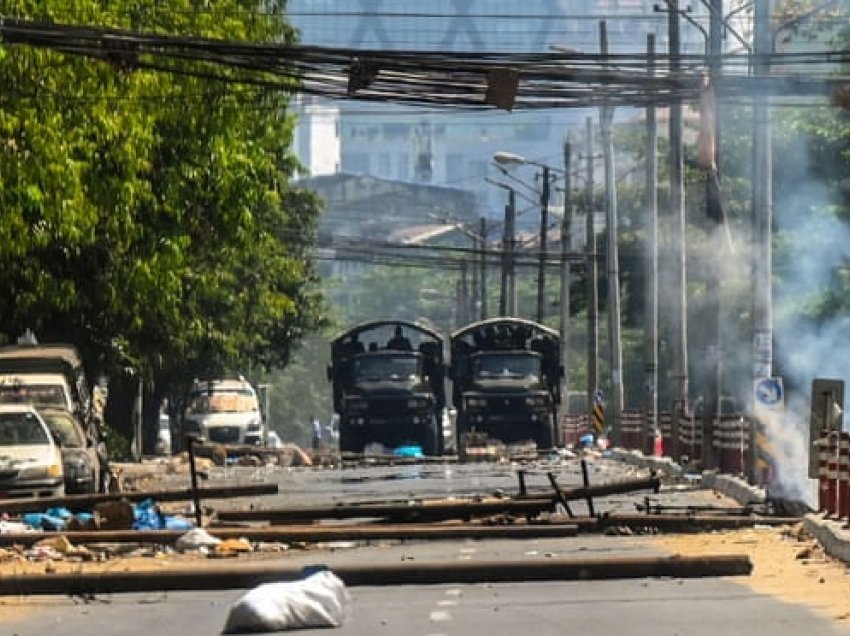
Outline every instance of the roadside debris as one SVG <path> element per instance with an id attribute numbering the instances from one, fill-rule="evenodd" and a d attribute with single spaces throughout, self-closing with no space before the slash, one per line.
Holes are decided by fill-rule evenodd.
<path id="1" fill-rule="evenodd" d="M 380 586 L 531 581 L 557 581 L 661 577 L 692 578 L 726 576 L 748 576 L 753 568 L 748 556 L 739 554 L 721 554 L 706 556 L 620 557 L 503 561 L 407 561 L 383 564 L 339 565 L 333 572 L 348 586 Z M 298 580 L 303 570 L 274 561 L 261 563 L 243 562 L 217 567 L 208 564 L 159 572 L 153 577 L 149 572 L 108 570 L 93 572 L 82 571 L 33 574 L 12 574 L 0 578 L 0 595 L 60 594 L 85 595 L 134 592 L 252 588 L 267 583 Z"/>
<path id="2" fill-rule="evenodd" d="M 181 551 L 196 550 L 203 548 L 213 548 L 223 541 L 221 539 L 210 535 L 207 531 L 202 528 L 193 528 L 179 538 L 175 541 L 175 548 Z"/>

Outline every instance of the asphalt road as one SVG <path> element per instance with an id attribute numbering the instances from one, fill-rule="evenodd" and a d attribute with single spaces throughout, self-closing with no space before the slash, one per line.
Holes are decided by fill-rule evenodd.
<path id="1" fill-rule="evenodd" d="M 338 634 L 342 636 L 373 636 L 377 634 L 413 636 L 467 635 L 471 636 L 592 634 L 717 636 L 722 634 L 773 635 L 843 635 L 834 622 L 799 607 L 756 594 L 737 579 L 714 578 L 696 579 L 653 578 L 649 579 L 569 582 L 478 584 L 350 588 L 350 615 L 342 627 L 333 630 L 307 629 L 298 634 Z M 215 592 L 150 593 L 103 596 L 89 603 L 67 599 L 43 599 L 24 609 L 29 614 L 3 626 L 3 633 L 21 636 L 74 636 L 93 634 L 117 636 L 141 636 L 200 635 L 221 633 L 229 608 L 245 591 L 232 590 Z M 377 545 L 366 548 L 300 553 L 285 560 L 307 564 L 380 563 L 444 560 L 544 559 L 556 556 L 657 555 L 645 537 L 584 537 L 559 540 L 511 541 Z"/>
<path id="2" fill-rule="evenodd" d="M 350 614 L 343 626 L 334 630 L 302 630 L 300 634 L 424 636 L 549 634 L 694 635 L 748 634 L 794 635 L 847 634 L 833 621 L 804 608 L 753 592 L 742 578 L 713 578 L 695 579 L 649 578 L 645 579 L 571 582 L 476 584 L 350 588 Z M 500 490 L 509 495 L 517 491 L 516 465 L 439 465 L 334 469 L 230 469 L 212 472 L 210 483 L 246 483 L 267 479 L 279 482 L 280 495 L 253 499 L 243 505 L 275 507 L 317 505 L 347 501 L 402 500 L 421 497 L 487 495 Z M 0 635 L 37 636 L 48 635 L 181 636 L 221 633 L 229 608 L 246 590 L 108 595 L 85 601 L 67 598 L 31 598 L 0 626 Z M 662 555 L 649 536 L 581 536 L 563 539 L 426 542 L 372 542 L 367 545 L 339 543 L 284 554 L 281 561 L 290 565 L 335 565 L 475 561 L 524 560 Z M 527 467 L 529 490 L 548 491 L 546 472 L 552 471 L 565 487 L 582 483 L 578 464 L 543 463 Z M 701 491 L 686 484 L 668 485 L 656 497 L 665 505 L 728 505 L 711 492 Z M 614 462 L 598 461 L 591 464 L 591 482 L 595 484 L 646 475 Z M 629 511 L 649 493 L 636 493 L 597 500 L 597 511 Z M 13 611 L 18 600 L 6 598 L 4 604 Z M 576 502 L 576 512 L 581 513 L 583 504 Z"/>

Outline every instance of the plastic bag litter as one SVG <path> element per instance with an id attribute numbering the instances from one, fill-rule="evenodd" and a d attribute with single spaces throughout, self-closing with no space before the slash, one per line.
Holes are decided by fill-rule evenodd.
<path id="1" fill-rule="evenodd" d="M 196 527 L 190 530 L 176 540 L 175 544 L 175 548 L 179 550 L 193 550 L 207 547 L 213 547 L 222 541 L 220 539 L 211 535 L 205 529 Z"/>
<path id="2" fill-rule="evenodd" d="M 267 632 L 307 628 L 340 627 L 349 613 L 350 598 L 343 582 L 329 570 L 322 570 L 296 581 L 264 584 L 249 591 L 232 606 L 228 615 L 223 632 L 227 634 L 245 632 Z"/>
<path id="3" fill-rule="evenodd" d="M 37 530 L 56 531 L 62 531 L 66 523 L 66 519 L 61 517 L 45 513 L 36 512 L 32 513 L 24 513 L 21 518 L 26 525 Z"/>
<path id="4" fill-rule="evenodd" d="M 132 530 L 160 530 L 165 528 L 165 522 L 161 513 L 155 503 L 152 499 L 146 499 L 135 505 L 133 509 L 134 519 L 132 526 Z"/>
<path id="5" fill-rule="evenodd" d="M 194 528 L 194 523 L 180 516 L 172 516 L 168 515 L 164 517 L 165 529 L 170 530 L 189 530 Z"/>

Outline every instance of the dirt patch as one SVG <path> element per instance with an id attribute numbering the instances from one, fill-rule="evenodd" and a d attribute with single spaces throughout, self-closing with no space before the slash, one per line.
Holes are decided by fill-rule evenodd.
<path id="1" fill-rule="evenodd" d="M 672 553 L 693 556 L 737 553 L 749 555 L 754 567 L 750 577 L 735 577 L 735 582 L 748 586 L 758 593 L 770 595 L 789 602 L 807 605 L 844 625 L 850 625 L 850 568 L 844 563 L 825 554 L 817 542 L 803 530 L 801 525 L 788 528 L 760 528 L 702 534 L 672 535 L 659 535 L 655 539 L 664 549 Z"/>

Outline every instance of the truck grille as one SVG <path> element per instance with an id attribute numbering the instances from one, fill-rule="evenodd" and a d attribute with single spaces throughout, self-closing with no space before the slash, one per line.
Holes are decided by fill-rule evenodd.
<path id="1" fill-rule="evenodd" d="M 370 415 L 379 418 L 396 416 L 404 414 L 407 410 L 407 398 L 403 399 L 379 400 L 371 401 L 369 407 Z"/>
<path id="2" fill-rule="evenodd" d="M 508 412 L 521 412 L 526 410 L 525 397 L 512 397 L 501 396 L 497 397 L 487 397 L 487 409 L 493 413 Z"/>
<path id="3" fill-rule="evenodd" d="M 209 427 L 208 434 L 210 441 L 218 443 L 238 443 L 240 440 L 241 432 L 241 428 L 236 426 Z"/>

